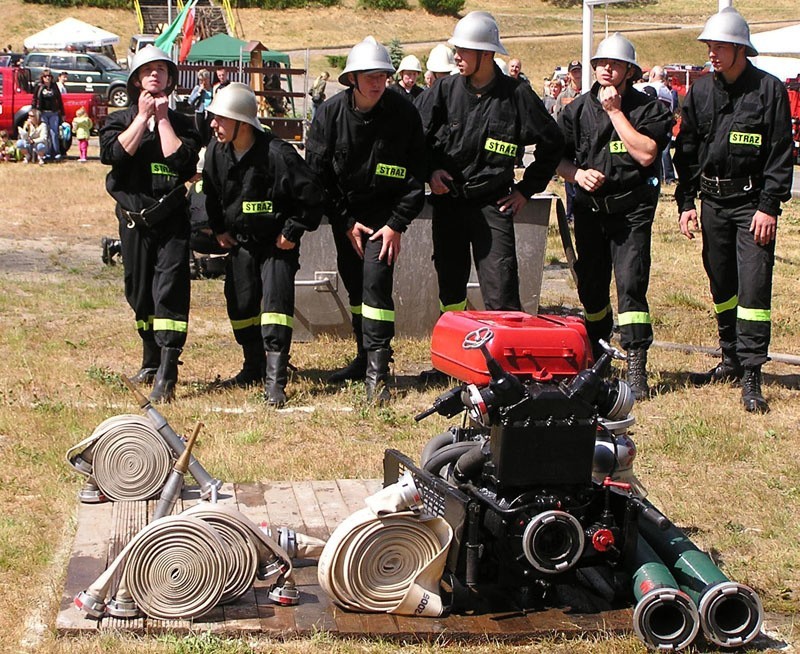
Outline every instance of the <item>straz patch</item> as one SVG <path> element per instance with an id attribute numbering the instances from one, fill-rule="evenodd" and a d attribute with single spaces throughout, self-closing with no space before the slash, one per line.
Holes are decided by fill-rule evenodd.
<path id="1" fill-rule="evenodd" d="M 151 163 L 151 174 L 155 175 L 159 175 L 173 177 L 177 177 L 177 174 L 172 171 L 167 165 L 159 163 Z"/>
<path id="2" fill-rule="evenodd" d="M 375 171 L 375 175 L 398 179 L 406 179 L 407 170 L 405 167 L 389 164 L 377 163 Z"/>
<path id="3" fill-rule="evenodd" d="M 242 211 L 244 214 L 263 213 L 273 213 L 273 203 L 269 200 L 265 200 L 263 201 L 243 201 L 242 206 Z"/>
<path id="4" fill-rule="evenodd" d="M 505 142 L 490 138 L 487 138 L 484 147 L 487 151 L 506 156 L 512 157 L 516 157 L 518 148 L 516 144 Z"/>
<path id="5" fill-rule="evenodd" d="M 730 132 L 729 137 L 729 141 L 731 144 L 744 145 L 748 145 L 756 147 L 760 147 L 762 143 L 762 135 L 760 134 L 739 132 Z"/>
<path id="6" fill-rule="evenodd" d="M 620 140 L 616 141 L 609 141 L 609 150 L 611 154 L 622 154 L 628 152 L 626 147 L 623 141 Z"/>

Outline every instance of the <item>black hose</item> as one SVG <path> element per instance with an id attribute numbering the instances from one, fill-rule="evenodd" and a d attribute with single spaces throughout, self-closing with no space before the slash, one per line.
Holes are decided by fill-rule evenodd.
<path id="1" fill-rule="evenodd" d="M 433 454 L 423 467 L 427 471 L 435 475 L 440 476 L 440 470 L 444 467 L 458 460 L 459 457 L 472 449 L 476 447 L 480 448 L 480 441 L 464 441 L 451 444 L 443 447 L 434 452 Z"/>
<path id="2" fill-rule="evenodd" d="M 437 435 L 430 439 L 423 449 L 420 458 L 420 465 L 423 469 L 433 453 L 445 446 L 454 442 L 454 435 L 452 431 L 448 430 L 448 431 Z"/>
<path id="3" fill-rule="evenodd" d="M 467 451 L 459 457 L 456 462 L 453 474 L 456 480 L 460 482 L 466 481 L 472 478 L 482 471 L 485 462 L 488 456 L 480 446 Z"/>

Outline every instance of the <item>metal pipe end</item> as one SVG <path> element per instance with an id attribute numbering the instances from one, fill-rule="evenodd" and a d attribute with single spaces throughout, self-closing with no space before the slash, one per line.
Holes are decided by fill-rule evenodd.
<path id="1" fill-rule="evenodd" d="M 764 616 L 762 603 L 756 592 L 746 585 L 731 581 L 725 581 L 710 587 L 703 595 L 698 604 L 702 629 L 707 639 L 722 647 L 739 647 L 752 641 L 760 632 Z"/>
<path id="2" fill-rule="evenodd" d="M 106 610 L 107 614 L 112 617 L 122 619 L 131 619 L 139 617 L 139 609 L 135 602 L 131 599 L 121 600 L 117 598 L 113 598 L 108 603 Z"/>
<path id="3" fill-rule="evenodd" d="M 695 605 L 687 594 L 679 590 L 671 588 L 654 588 L 644 595 L 634 608 L 633 623 L 635 633 L 648 646 L 658 650 L 678 651 L 689 646 L 700 631 L 700 617 Z"/>
<path id="4" fill-rule="evenodd" d="M 108 498 L 102 493 L 96 485 L 87 483 L 78 493 L 78 498 L 81 503 L 96 504 L 107 502 Z"/>
<path id="5" fill-rule="evenodd" d="M 299 604 L 300 596 L 299 592 L 292 582 L 286 581 L 283 586 L 276 585 L 270 590 L 268 595 L 269 599 L 280 605 L 287 606 L 294 606 Z"/>
<path id="6" fill-rule="evenodd" d="M 74 602 L 75 606 L 80 610 L 84 612 L 90 617 L 101 619 L 105 614 L 105 610 L 106 606 L 104 598 L 99 598 L 90 594 L 86 590 L 82 591 L 75 597 Z"/>

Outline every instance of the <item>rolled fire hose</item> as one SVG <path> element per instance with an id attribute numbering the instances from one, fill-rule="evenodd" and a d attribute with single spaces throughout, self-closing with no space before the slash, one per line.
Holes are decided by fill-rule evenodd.
<path id="1" fill-rule="evenodd" d="M 167 516 L 153 521 L 136 534 L 107 569 L 90 587 L 75 598 L 75 605 L 97 619 L 108 613 L 120 618 L 134 617 L 138 614 L 137 607 L 149 617 L 164 619 L 190 619 L 200 617 L 218 604 L 235 601 L 250 588 L 256 575 L 261 579 L 276 578 L 268 597 L 277 603 L 289 605 L 297 603 L 299 595 L 291 578 L 292 568 L 291 555 L 259 527 L 233 507 L 201 503 L 176 516 Z M 318 555 L 325 543 L 317 539 L 297 533 L 296 538 L 286 539 L 293 544 L 293 555 L 308 558 Z M 113 578 L 120 569 L 122 576 L 115 598 L 106 604 Z"/>
<path id="2" fill-rule="evenodd" d="M 320 585 L 339 605 L 352 610 L 432 617 L 441 615 L 445 609 L 439 591 L 439 586 L 453 534 L 450 525 L 442 518 L 425 516 L 421 513 L 422 501 L 410 475 L 407 471 L 401 480 L 366 499 L 367 507 L 353 514 L 338 526 L 328 541 L 319 559 L 318 574 Z"/>
<path id="3" fill-rule="evenodd" d="M 174 458 L 172 452 L 150 421 L 139 415 L 119 415 L 107 419 L 98 426 L 89 437 L 67 450 L 66 459 L 72 467 L 95 482 L 104 496 L 115 501 L 136 501 L 149 499 L 158 495 L 172 469 Z"/>

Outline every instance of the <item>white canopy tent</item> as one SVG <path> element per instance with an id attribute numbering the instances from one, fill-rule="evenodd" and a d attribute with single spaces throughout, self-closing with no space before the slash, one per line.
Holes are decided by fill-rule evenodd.
<path id="1" fill-rule="evenodd" d="M 789 79 L 795 80 L 800 74 L 800 58 L 794 57 L 760 56 L 750 58 L 753 64 L 758 68 L 773 75 L 782 81 Z"/>
<path id="2" fill-rule="evenodd" d="M 120 36 L 71 17 L 63 20 L 25 39 L 24 46 L 29 50 L 56 50 L 65 49 L 69 47 L 100 48 L 113 45 L 119 43 Z"/>
<path id="3" fill-rule="evenodd" d="M 760 54 L 756 57 L 752 57 L 751 60 L 755 66 L 774 75 L 780 80 L 795 79 L 800 75 L 800 58 L 787 56 L 768 56 L 772 55 L 791 55 L 800 54 L 800 24 L 750 35 L 751 41 Z"/>
<path id="4" fill-rule="evenodd" d="M 751 41 L 759 53 L 759 55 L 768 54 L 800 54 L 800 24 L 754 34 L 751 35 Z"/>

